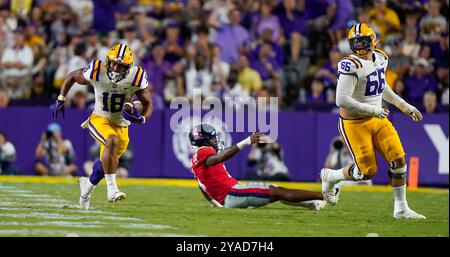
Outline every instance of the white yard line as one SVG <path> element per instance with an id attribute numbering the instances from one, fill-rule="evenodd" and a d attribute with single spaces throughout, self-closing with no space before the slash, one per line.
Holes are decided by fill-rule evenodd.
<path id="1" fill-rule="evenodd" d="M 108 212 L 97 210 L 82 210 L 77 207 L 79 206 L 74 206 L 74 208 L 78 208 L 76 210 L 70 209 L 64 209 L 62 208 L 57 211 L 62 211 L 72 213 L 92 214 L 97 214 L 114 215 L 112 216 L 118 215 L 118 213 Z M 31 209 L 32 208 L 23 207 L 0 207 L 0 211 L 16 211 L 14 212 L 21 211 L 30 211 Z M 45 211 L 50 212 L 55 211 L 55 209 L 47 208 L 39 208 L 38 211 Z M 0 206 L 2 206 L 2 204 L 0 204 Z"/>
<path id="2" fill-rule="evenodd" d="M 98 210 L 80 210 L 78 205 L 72 204 L 69 201 L 45 194 L 35 194 L 31 191 L 5 185 L 0 183 L 0 194 L 2 195 L 0 205 L 0 217 L 19 219 L 24 219 L 35 218 L 52 220 L 50 221 L 44 221 L 28 222 L 15 220 L 9 221 L 0 221 L 0 235 L 33 235 L 38 236 L 42 235 L 63 236 L 101 236 L 105 237 L 112 236 L 190 236 L 192 235 L 164 234 L 131 231 L 129 232 L 92 232 L 84 231 L 75 233 L 72 231 L 56 230 L 34 229 L 23 229 L 19 227 L 46 227 L 50 226 L 95 229 L 119 228 L 132 229 L 178 229 L 175 227 L 157 224 L 145 223 L 143 219 L 130 217 L 119 217 L 120 213 L 102 211 Z M 16 230 L 7 228 L 1 230 L 1 227 L 9 227 L 16 226 L 20 228 Z M 133 221 L 143 223 L 129 223 Z M 91 214 L 103 214 L 101 215 L 89 215 Z M 55 211 L 62 212 L 62 213 L 55 213 Z M 39 207 L 35 209 L 29 207 Z M 58 208 L 56 210 L 51 208 Z"/>
<path id="3" fill-rule="evenodd" d="M 49 236 L 47 235 L 56 236 L 70 236 L 75 237 L 79 236 L 84 237 L 117 237 L 123 236 L 146 237 L 204 237 L 204 235 L 189 235 L 169 233 L 162 233 L 140 232 L 132 232 L 128 233 L 120 232 L 84 232 L 76 231 L 78 232 L 60 230 L 56 230 L 34 229 L 30 230 L 26 229 L 8 229 L 4 230 L 0 230 L 0 235 L 7 235 L 12 236 L 10 235 L 22 236 L 26 235 L 39 236 Z"/>
<path id="4" fill-rule="evenodd" d="M 65 227 L 88 228 L 107 228 L 113 226 L 124 228 L 152 229 L 174 229 L 174 227 L 155 224 L 141 224 L 137 223 L 121 224 L 100 221 L 80 222 L 55 221 L 37 222 L 29 222 L 7 221 L 0 221 L 0 227 L 5 226 L 18 226 L 22 227 L 29 226 L 42 226 L 46 227 L 51 226 Z M 0 230 L 1 235 L 2 230 Z"/>
<path id="5" fill-rule="evenodd" d="M 67 215 L 55 213 L 45 213 L 34 212 L 30 213 L 0 213 L 0 217 L 22 218 L 31 218 L 52 219 L 72 220 L 89 219 L 89 218 L 96 219 L 114 220 L 129 221 L 141 221 L 143 220 L 139 218 L 123 217 L 117 217 L 101 216 L 97 215 L 93 216 L 81 215 Z"/>

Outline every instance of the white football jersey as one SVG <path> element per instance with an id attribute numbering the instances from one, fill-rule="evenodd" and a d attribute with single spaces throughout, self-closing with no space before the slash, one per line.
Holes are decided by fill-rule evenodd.
<path id="1" fill-rule="evenodd" d="M 94 113 L 97 115 L 108 118 L 110 121 L 119 126 L 125 127 L 131 124 L 128 120 L 124 119 L 121 115 L 123 104 L 130 101 L 132 97 L 137 91 L 145 89 L 149 85 L 146 71 L 143 68 L 133 65 L 125 78 L 116 83 L 111 82 L 106 72 L 105 64 L 104 66 L 101 61 L 97 59 L 87 64 L 83 70 L 84 77 L 93 85 L 95 94 L 95 106 Z"/>
<path id="2" fill-rule="evenodd" d="M 382 50 L 374 49 L 373 53 L 375 61 L 367 60 L 361 58 L 355 55 L 350 55 L 341 59 L 338 65 L 338 79 L 341 74 L 351 75 L 357 77 L 357 82 L 352 97 L 356 100 L 362 103 L 365 103 L 376 106 L 381 106 L 382 102 L 382 96 L 383 90 L 386 85 L 386 79 L 385 74 L 388 64 L 388 56 Z"/>

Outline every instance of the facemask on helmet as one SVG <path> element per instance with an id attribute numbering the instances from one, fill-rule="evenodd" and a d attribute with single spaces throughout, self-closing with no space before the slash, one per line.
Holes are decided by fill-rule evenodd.
<path id="1" fill-rule="evenodd" d="M 113 61 L 108 58 L 106 64 L 106 73 L 111 81 L 114 83 L 116 83 L 125 78 L 129 71 L 130 71 L 131 65 L 124 64 L 120 62 L 114 61 Z M 116 66 L 114 67 L 111 66 Z"/>

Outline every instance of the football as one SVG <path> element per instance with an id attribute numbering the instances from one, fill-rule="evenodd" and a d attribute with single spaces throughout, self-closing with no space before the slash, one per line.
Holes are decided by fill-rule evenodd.
<path id="1" fill-rule="evenodd" d="M 123 106 L 123 111 L 127 112 L 131 114 L 133 106 L 138 110 L 139 114 L 142 114 L 143 108 L 143 106 L 141 102 L 137 100 L 137 101 L 130 102 L 126 102 Z"/>

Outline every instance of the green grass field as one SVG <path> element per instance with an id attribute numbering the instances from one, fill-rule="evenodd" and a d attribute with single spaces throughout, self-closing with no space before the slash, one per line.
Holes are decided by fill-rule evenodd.
<path id="1" fill-rule="evenodd" d="M 106 187 L 103 183 L 93 192 L 90 211 L 77 210 L 78 190 L 76 179 L 52 178 L 17 177 L 0 176 L 0 236 L 255 236 L 259 237 L 276 236 L 300 237 L 305 236 L 347 236 L 364 237 L 371 232 L 383 237 L 412 236 L 449 236 L 449 199 L 448 190 L 430 189 L 422 189 L 408 192 L 409 205 L 415 210 L 427 216 L 427 220 L 396 220 L 392 218 L 393 199 L 389 187 L 373 186 L 355 186 L 343 188 L 338 206 L 329 206 L 318 212 L 276 203 L 257 209 L 222 209 L 212 208 L 202 197 L 193 180 L 170 180 L 118 179 L 120 189 L 127 193 L 127 200 L 115 203 L 106 203 Z M 277 183 L 287 187 L 320 190 L 320 184 Z"/>

